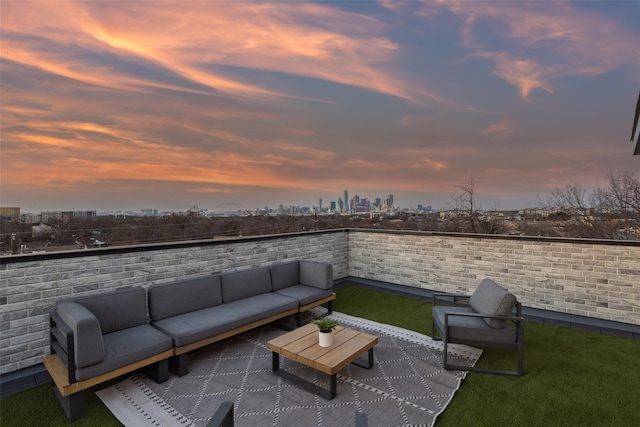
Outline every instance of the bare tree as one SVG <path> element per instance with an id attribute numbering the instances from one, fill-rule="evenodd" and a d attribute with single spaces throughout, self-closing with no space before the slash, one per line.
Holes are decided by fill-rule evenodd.
<path id="1" fill-rule="evenodd" d="M 617 174 L 611 173 L 607 176 L 607 181 L 605 185 L 596 187 L 591 198 L 594 207 L 596 207 L 603 217 L 607 218 L 611 225 L 615 229 L 613 237 L 625 239 L 637 238 L 640 234 L 640 177 L 628 171 L 624 171 Z"/>
<path id="2" fill-rule="evenodd" d="M 567 185 L 564 189 L 557 189 L 553 191 L 546 206 L 562 209 L 568 215 L 564 221 L 558 222 L 556 226 L 563 229 L 563 235 L 568 237 L 622 239 L 635 239 L 640 238 L 638 231 L 640 224 L 640 178 L 627 170 L 616 174 L 612 173 L 608 175 L 605 184 L 597 186 L 590 192 L 578 184 Z"/>
<path id="3" fill-rule="evenodd" d="M 467 181 L 457 186 L 462 192 L 452 197 L 454 203 L 453 210 L 459 213 L 452 218 L 453 221 L 457 221 L 459 231 L 477 233 L 479 228 L 479 214 L 478 207 L 474 199 L 475 191 L 475 183 L 473 177 L 470 177 Z"/>

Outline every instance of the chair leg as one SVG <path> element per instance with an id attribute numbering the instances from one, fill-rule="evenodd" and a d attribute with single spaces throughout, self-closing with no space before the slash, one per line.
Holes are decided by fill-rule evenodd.
<path id="1" fill-rule="evenodd" d="M 523 373 L 523 359 L 524 347 L 523 343 L 520 343 L 518 346 L 518 375 L 522 375 Z"/>
<path id="2" fill-rule="evenodd" d="M 443 350 L 443 366 L 446 371 L 448 368 L 447 359 L 448 361 L 447 350 L 448 352 L 447 347 L 448 345 L 446 337 L 441 337 L 443 342 L 444 347 Z"/>

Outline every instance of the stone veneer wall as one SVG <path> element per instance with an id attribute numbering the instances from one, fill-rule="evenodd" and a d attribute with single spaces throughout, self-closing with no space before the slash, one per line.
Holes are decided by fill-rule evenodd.
<path id="1" fill-rule="evenodd" d="M 107 248 L 75 252 L 8 256 L 0 258 L 0 375 L 41 363 L 42 354 L 49 352 L 48 315 L 57 299 L 131 286 L 144 286 L 174 279 L 273 264 L 290 259 L 313 259 L 333 263 L 335 280 L 349 276 L 453 293 L 470 293 L 482 278 L 491 277 L 515 293 L 525 306 L 640 325 L 640 242 L 600 241 L 475 235 L 359 229 L 349 229 L 218 240 Z"/>
<path id="2" fill-rule="evenodd" d="M 485 276 L 493 279 L 514 293 L 524 306 L 553 311 L 640 325 L 640 242 L 498 236 L 359 230 L 349 230 L 349 276 L 452 293 L 470 294 Z"/>
<path id="3" fill-rule="evenodd" d="M 0 375 L 41 363 L 43 355 L 49 352 L 48 314 L 59 299 L 138 285 L 147 286 L 151 284 L 175 279 L 269 265 L 283 261 L 297 259 L 309 259 L 333 263 L 334 280 L 348 276 L 348 230 L 336 230 L 334 231 L 301 233 L 273 236 L 248 237 L 236 239 L 106 248 L 68 253 L 52 253 L 8 256 L 0 259 Z"/>

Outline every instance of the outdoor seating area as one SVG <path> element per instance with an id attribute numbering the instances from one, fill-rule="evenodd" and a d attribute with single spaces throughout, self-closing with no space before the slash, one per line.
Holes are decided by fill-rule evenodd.
<path id="1" fill-rule="evenodd" d="M 520 377 L 500 376 L 471 373 L 466 376 L 454 398 L 437 420 L 436 426 L 468 424 L 485 425 L 526 423 L 530 425 L 627 425 L 640 423 L 640 417 L 635 410 L 633 393 L 622 393 L 621 390 L 632 390 L 640 379 L 640 363 L 636 356 L 640 349 L 640 340 L 529 322 L 525 340 L 526 352 L 525 376 Z M 398 326 L 428 335 L 432 330 L 432 298 L 402 293 L 402 286 L 398 290 L 376 289 L 347 281 L 335 287 L 337 298 L 334 302 L 334 310 L 383 323 Z M 49 386 L 44 385 L 2 399 L 2 420 L 9 425 L 41 424 L 54 425 L 67 425 L 67 420 L 53 398 Z M 94 394 L 106 385 L 85 390 L 86 416 L 75 425 L 121 425 Z M 512 351 L 486 349 L 475 366 L 482 367 L 514 364 Z M 501 412 L 488 414 L 484 409 L 489 405 L 501 405 Z M 505 398 L 515 393 L 520 399 Z M 369 426 L 374 422 L 369 415 Z"/>
<path id="2" fill-rule="evenodd" d="M 146 291 L 141 286 L 59 301 L 50 316 L 51 354 L 44 355 L 44 363 L 54 382 L 53 390 L 68 419 L 73 421 L 83 416 L 82 390 L 143 368 L 158 384 L 169 380 L 169 360 L 178 376 L 185 376 L 189 370 L 189 353 L 200 348 L 284 318 L 289 318 L 289 329 L 300 323 L 300 316 L 309 309 L 324 303 L 328 304 L 330 314 L 335 295 L 332 291 L 333 277 L 331 264 L 302 260 L 297 260 L 266 267 L 250 268 L 239 271 L 151 285 Z M 147 306 L 150 319 L 148 324 Z"/>
<path id="3" fill-rule="evenodd" d="M 529 237 L 453 235 L 442 233 L 378 230 L 346 229 L 122 248 L 99 248 L 91 251 L 4 257 L 2 285 L 7 295 L 3 308 L 6 318 L 4 333 L 1 418 L 6 425 L 68 425 L 68 420 L 51 391 L 52 383 L 41 362 L 49 351 L 49 316 L 58 301 L 78 299 L 134 287 L 154 289 L 148 322 L 179 321 L 202 310 L 218 310 L 220 306 L 204 307 L 210 299 L 184 301 L 173 308 L 173 302 L 184 297 L 181 287 L 166 284 L 228 274 L 273 266 L 270 277 L 281 282 L 276 293 L 298 301 L 298 308 L 291 322 L 265 323 L 207 342 L 209 338 L 197 336 L 176 346 L 175 338 L 183 340 L 180 330 L 172 340 L 173 361 L 178 347 L 188 354 L 187 374 L 180 376 L 180 368 L 169 372 L 170 380 L 159 384 L 137 369 L 128 373 L 115 370 L 103 373 L 108 376 L 80 391 L 86 414 L 75 425 L 122 425 L 113 412 L 123 408 L 108 406 L 123 392 L 133 392 L 132 401 L 144 403 L 148 396 L 163 396 L 152 404 L 174 408 L 182 422 L 206 425 L 223 402 L 232 402 L 236 425 L 261 425 L 256 414 L 272 417 L 273 425 L 315 424 L 315 415 L 326 425 L 351 425 L 365 417 L 369 426 L 422 424 L 431 425 L 577 425 L 640 424 L 633 395 L 622 391 L 634 389 L 640 380 L 640 328 L 637 317 L 637 272 L 634 268 L 640 246 L 633 242 L 603 242 Z M 360 330 L 377 338 L 371 370 L 349 365 L 337 372 L 335 399 L 325 400 L 274 374 L 268 342 L 333 309 L 327 319 L 339 319 L 345 329 Z M 333 273 L 324 275 L 332 296 L 322 297 L 326 289 L 302 289 L 304 279 L 287 265 L 293 260 L 307 260 L 331 265 Z M 449 320 L 464 317 L 446 313 L 451 308 L 464 311 L 487 340 L 471 346 L 451 342 L 464 337 L 461 330 L 449 331 Z M 278 369 L 329 388 L 330 375 L 283 356 Z M 486 277 L 495 282 L 498 299 L 472 298 Z M 506 348 L 491 345 L 502 333 L 515 341 Z M 523 375 L 488 375 L 471 369 L 515 371 Z M 504 320 L 510 329 L 493 328 L 482 319 Z M 403 415 L 392 399 L 404 402 L 416 398 Z M 443 353 L 444 342 L 431 339 L 448 334 L 446 368 Z M 339 356 L 345 362 L 361 349 Z M 470 295 L 465 300 L 452 295 Z M 500 406 L 500 412 L 485 409 Z M 466 301 L 462 307 L 450 307 Z"/>

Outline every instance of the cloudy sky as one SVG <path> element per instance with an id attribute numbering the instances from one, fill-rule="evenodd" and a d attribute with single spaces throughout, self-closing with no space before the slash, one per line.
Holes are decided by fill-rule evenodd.
<path id="1" fill-rule="evenodd" d="M 350 195 L 372 198 L 394 194 L 397 205 L 447 207 L 461 184 L 473 177 L 477 199 L 484 209 L 530 207 L 553 190 L 576 182 L 588 187 L 603 182 L 609 172 L 640 170 L 640 156 L 632 156 L 631 131 L 640 82 L 640 2 L 372 1 L 111 1 L 1 0 L 1 28 L 1 206 L 20 206 L 25 213 L 59 209 L 136 210 L 147 208 L 185 210 L 192 206 L 216 210 L 285 205 L 327 205 L 348 190 Z"/>

